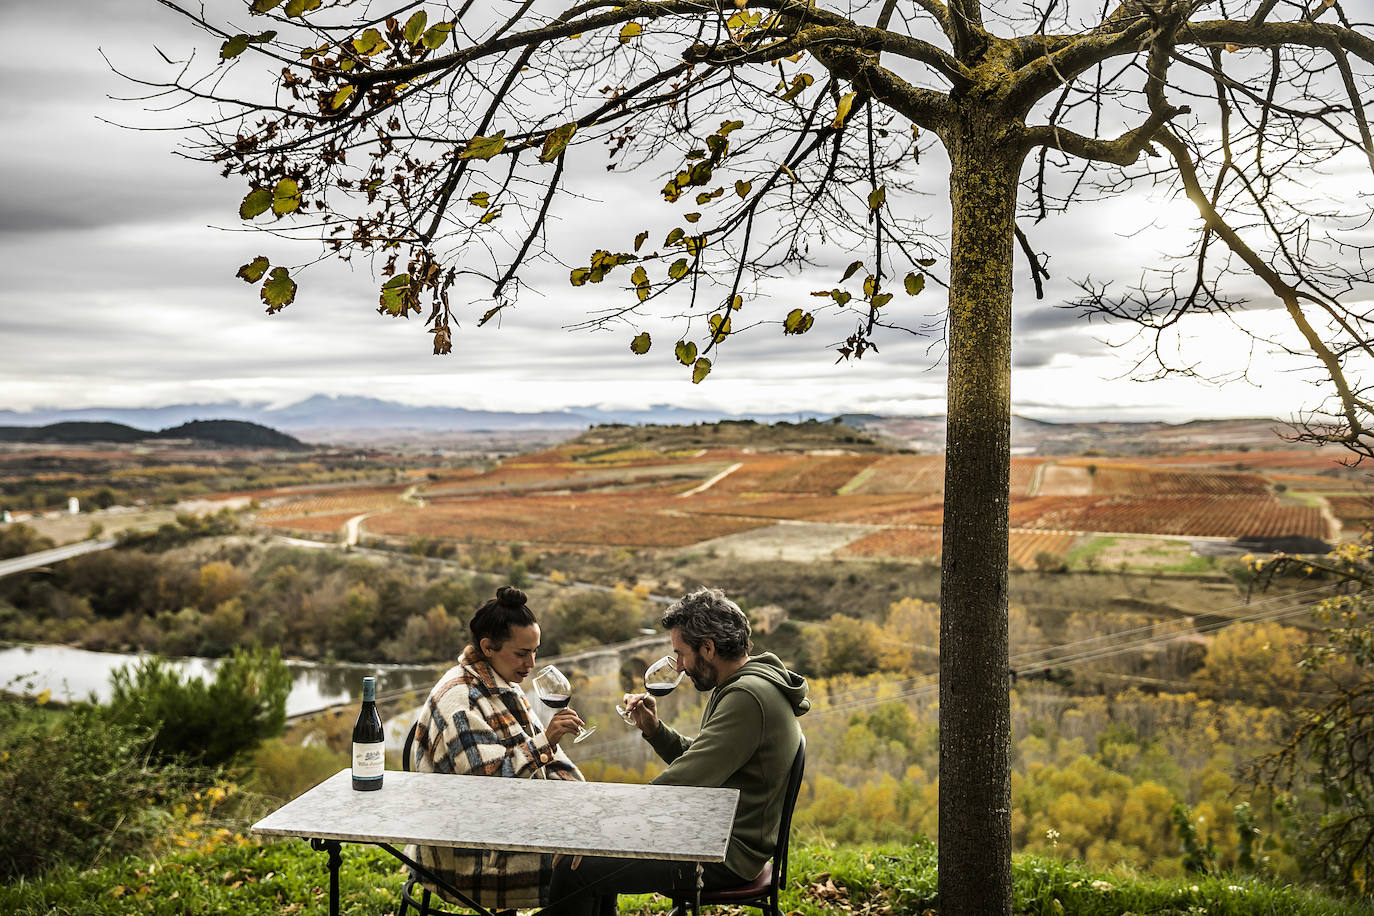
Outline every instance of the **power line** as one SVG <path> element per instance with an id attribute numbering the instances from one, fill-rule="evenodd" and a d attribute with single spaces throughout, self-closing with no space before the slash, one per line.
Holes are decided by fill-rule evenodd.
<path id="1" fill-rule="evenodd" d="M 1264 606 L 1253 614 L 1231 616 L 1225 622 L 1201 629 L 1194 624 L 1177 620 L 1172 628 L 1167 624 L 1148 624 L 1015 655 L 1009 659 L 1013 668 L 1053 662 L 1056 667 L 1071 668 L 1156 644 L 1170 642 L 1187 633 L 1210 632 L 1225 626 L 1277 621 L 1309 613 L 1316 602 L 1308 600 L 1321 593 L 1334 592 L 1341 584 L 1335 583 L 1305 589 L 1289 594 L 1219 609 L 1215 613 L 1224 613 L 1247 607 Z M 897 683 L 899 691 L 878 696 L 867 695 L 875 688 L 859 688 L 830 695 L 825 706 L 814 706 L 808 715 L 814 716 L 851 711 L 880 704 L 923 697 L 938 691 L 938 674 L 906 679 Z M 643 745 L 642 739 L 637 735 L 599 747 L 601 759 L 607 763 L 622 759 L 631 747 Z M 838 703 L 834 702 L 836 697 L 856 697 Z"/>
<path id="2" fill-rule="evenodd" d="M 1085 646 L 1116 645 L 1118 640 L 1147 634 L 1154 639 L 1162 639 L 1167 636 L 1197 630 L 1195 623 L 1179 620 L 1172 623 L 1146 624 L 1041 649 L 1028 651 L 1012 656 L 1009 661 L 1014 665 L 1028 666 L 1036 664 L 1038 656 L 1080 649 Z M 1339 587 L 1339 583 L 1330 583 L 1279 596 L 1275 596 L 1258 601 L 1232 605 L 1207 612 L 1214 615 L 1230 615 L 1228 622 L 1245 622 L 1251 615 L 1234 615 L 1232 612 L 1252 607 L 1335 590 Z M 931 676 L 923 675 L 894 683 L 900 691 L 926 683 Z M 827 697 L 832 703 L 838 698 L 865 695 L 869 692 L 865 687 L 831 694 Z M 1160 627 L 1167 628 L 1171 626 L 1176 627 L 1176 632 L 1161 631 Z M 1062 657 L 1056 656 L 1045 660 L 1059 661 Z"/>

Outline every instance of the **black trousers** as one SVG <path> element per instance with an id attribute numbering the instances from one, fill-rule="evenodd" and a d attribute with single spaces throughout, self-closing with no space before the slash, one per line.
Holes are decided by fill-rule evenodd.
<path id="1" fill-rule="evenodd" d="M 696 884 L 696 863 L 675 861 L 587 856 L 573 869 L 573 857 L 563 857 L 554 869 L 549 891 L 550 904 L 541 911 L 541 916 L 610 916 L 616 912 L 616 898 L 618 894 L 658 893 L 668 896 L 678 893 L 685 897 L 694 896 Z M 736 886 L 748 882 L 722 864 L 708 862 L 702 866 L 703 888 L 708 890 Z"/>

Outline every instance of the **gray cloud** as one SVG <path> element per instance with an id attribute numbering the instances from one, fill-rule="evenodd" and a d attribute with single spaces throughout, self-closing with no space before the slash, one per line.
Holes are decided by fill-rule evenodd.
<path id="1" fill-rule="evenodd" d="M 376 281 L 367 265 L 321 264 L 301 276 L 298 301 L 279 315 L 267 317 L 254 289 L 233 277 L 236 267 L 262 252 L 275 263 L 295 265 L 315 257 L 319 248 L 235 231 L 241 188 L 209 166 L 175 157 L 176 134 L 118 129 L 100 119 L 145 125 L 175 123 L 182 113 L 148 114 L 137 103 L 110 100 L 131 90 L 109 71 L 101 50 L 120 68 L 143 77 L 169 73 L 154 46 L 179 59 L 199 45 L 202 61 L 215 45 L 151 0 L 75 0 L 56 4 L 12 4 L 0 9 L 0 28 L 15 50 L 0 67 L 0 114 L 20 139 L 0 149 L 6 192 L 0 200 L 0 255 L 7 268 L 0 294 L 0 337 L 7 357 L 0 364 L 0 407 L 150 403 L 237 398 L 283 402 L 316 393 L 367 394 L 404 401 L 533 411 L 580 403 L 632 407 L 661 402 L 730 411 L 857 410 L 918 414 L 942 411 L 945 369 L 940 338 L 880 329 L 877 354 L 837 364 L 833 347 L 854 329 L 854 318 L 820 313 L 815 329 L 801 338 L 784 338 L 775 322 L 790 308 L 822 306 L 809 292 L 832 287 L 855 252 L 816 247 L 818 265 L 750 290 L 738 324 L 760 324 L 713 356 L 716 371 L 698 386 L 671 357 L 672 344 L 685 332 L 701 336 L 703 326 L 664 316 L 643 320 L 656 344 L 645 358 L 629 354 L 629 326 L 596 333 L 566 331 L 591 309 L 627 299 L 617 284 L 570 289 L 565 264 L 545 263 L 529 273 L 535 286 L 498 325 L 475 328 L 487 291 L 471 284 L 462 288 L 463 318 L 452 357 L 433 357 L 422 320 L 392 321 L 376 315 Z M 1053 306 L 1073 297 L 1075 276 L 1135 277 L 1155 256 L 1141 241 L 1121 245 L 1107 220 L 1054 218 L 1032 229 L 1032 241 L 1048 250 L 1053 277 L 1044 302 L 1034 301 L 1024 262 L 1018 262 L 1013 391 L 1017 408 L 1064 415 L 1113 410 L 1184 418 L 1205 399 L 1110 381 L 1124 366 L 1095 339 L 1108 329 Z M 596 151 L 573 166 L 583 197 L 560 200 L 549 242 L 572 261 L 599 247 L 625 249 L 640 229 L 650 229 L 656 242 L 681 217 L 657 198 L 657 176 L 609 172 Z M 933 282 L 915 301 L 898 294 L 884 317 L 917 329 L 939 322 L 943 292 Z M 939 219 L 939 195 L 919 203 Z M 53 54 L 53 34 L 64 35 L 64 54 Z"/>

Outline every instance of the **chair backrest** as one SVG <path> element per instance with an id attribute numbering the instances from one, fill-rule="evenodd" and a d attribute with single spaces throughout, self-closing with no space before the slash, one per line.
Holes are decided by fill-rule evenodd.
<path id="1" fill-rule="evenodd" d="M 782 813 L 773 859 L 774 868 L 772 885 L 775 893 L 786 884 L 786 878 L 790 837 L 790 830 L 794 809 L 800 790 L 805 767 L 806 740 L 803 734 L 789 773 L 788 782 L 784 797 Z"/>
<path id="2" fill-rule="evenodd" d="M 412 724 L 406 736 L 403 747 L 401 761 L 403 770 L 407 772 L 411 770 L 412 755 L 412 750 L 418 726 L 418 722 Z"/>

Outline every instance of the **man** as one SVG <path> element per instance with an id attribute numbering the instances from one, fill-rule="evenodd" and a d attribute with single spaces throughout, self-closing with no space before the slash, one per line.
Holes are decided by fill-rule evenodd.
<path id="1" fill-rule="evenodd" d="M 718 589 L 702 588 L 685 596 L 666 611 L 660 623 L 670 633 L 678 670 L 686 673 L 698 690 L 710 693 L 696 739 L 688 739 L 659 721 L 654 697 L 642 694 L 626 695 L 624 705 L 645 738 L 669 767 L 653 780 L 655 784 L 737 788 L 741 792 L 724 864 L 703 865 L 703 887 L 708 890 L 746 884 L 758 876 L 772 852 L 777 838 L 788 774 L 802 737 L 797 718 L 810 709 L 805 678 L 789 670 L 771 653 L 750 657 L 750 626 L 744 613 Z M 687 891 L 695 887 L 696 866 L 690 863 L 599 857 L 577 857 L 556 860 L 545 916 L 586 916 L 613 909 L 616 894 Z"/>

